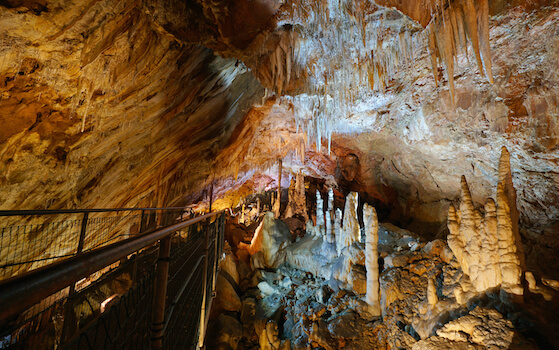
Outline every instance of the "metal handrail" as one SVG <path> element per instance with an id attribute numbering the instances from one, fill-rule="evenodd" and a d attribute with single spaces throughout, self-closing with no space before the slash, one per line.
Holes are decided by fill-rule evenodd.
<path id="1" fill-rule="evenodd" d="M 188 226 L 221 214 L 223 211 L 211 213 L 162 228 L 100 248 L 92 250 L 82 254 L 26 273 L 0 282 L 0 322 L 8 319 L 20 313 L 46 297 L 109 265 L 120 260 L 137 251 L 171 235 L 176 231 Z M 169 209 L 170 208 L 153 208 L 149 210 Z M 127 209 L 114 209 L 111 211 L 124 211 Z M 101 211 L 101 209 L 89 209 L 93 211 Z M 137 210 L 147 210 L 149 209 L 133 209 Z M 15 211 L 20 213 L 24 211 Z"/>
<path id="2" fill-rule="evenodd" d="M 0 217 L 5 216 L 20 216 L 41 215 L 64 214 L 88 213 L 109 212 L 137 211 L 146 211 L 169 210 L 184 210 L 188 208 L 184 207 L 164 207 L 162 208 L 126 208 L 104 209 L 71 209 L 49 210 L 0 210 Z"/>

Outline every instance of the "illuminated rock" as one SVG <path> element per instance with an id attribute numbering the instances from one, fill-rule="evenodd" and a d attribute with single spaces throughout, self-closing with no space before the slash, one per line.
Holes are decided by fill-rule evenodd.
<path id="1" fill-rule="evenodd" d="M 351 192 L 346 198 L 343 219 L 343 225 L 339 236 L 336 236 L 337 251 L 339 256 L 341 254 L 343 249 L 350 246 L 354 243 L 360 241 L 360 227 L 357 215 L 358 199 L 358 192 Z"/>
<path id="2" fill-rule="evenodd" d="M 365 259 L 367 274 L 367 287 L 366 302 L 371 306 L 371 312 L 373 316 L 381 316 L 380 303 L 379 274 L 378 257 L 378 221 L 376 211 L 372 206 L 365 204 L 363 208 L 363 216 L 365 236 Z"/>
<path id="3" fill-rule="evenodd" d="M 291 181 L 291 184 L 288 191 L 288 203 L 284 215 L 287 218 L 291 217 L 296 214 L 302 215 L 305 220 L 308 220 L 304 182 L 304 177 L 302 173 L 298 172 L 295 177 L 295 179 Z"/>
<path id="4" fill-rule="evenodd" d="M 247 249 L 252 256 L 256 256 L 259 251 L 262 255 L 262 262 L 265 267 L 272 268 L 276 268 L 285 261 L 285 249 L 291 242 L 291 235 L 288 226 L 281 220 L 274 218 L 274 213 L 269 211 L 265 214 L 264 219 L 257 229 L 250 245 Z"/>
<path id="5" fill-rule="evenodd" d="M 484 216 L 475 208 L 466 179 L 462 176 L 461 185 L 461 198 L 459 211 L 452 204 L 449 208 L 448 219 L 448 227 L 450 232 L 448 236 L 448 243 L 458 260 L 465 273 L 469 275 L 476 291 L 481 292 L 494 287 L 501 286 L 504 291 L 517 295 L 523 295 L 523 290 L 521 283 L 522 274 L 520 254 L 517 246 L 522 244 L 517 241 L 514 232 L 509 203 L 513 203 L 508 196 L 501 181 L 497 187 L 497 204 L 491 198 L 486 201 Z M 500 172 L 500 177 L 504 178 L 503 173 L 510 173 L 510 165 L 505 165 L 503 159 L 508 160 L 508 152 L 503 148 L 504 157 L 501 157 Z M 509 193 L 514 193 L 514 189 L 509 189 Z M 508 186 L 512 186 L 510 180 Z"/>

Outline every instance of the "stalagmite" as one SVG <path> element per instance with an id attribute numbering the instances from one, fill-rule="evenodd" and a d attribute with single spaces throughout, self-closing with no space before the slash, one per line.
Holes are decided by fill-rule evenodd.
<path id="1" fill-rule="evenodd" d="M 288 190 L 288 203 L 284 213 L 284 217 L 288 218 L 298 214 L 303 216 L 306 222 L 308 219 L 306 204 L 306 199 L 304 183 L 304 177 L 300 171 L 291 182 L 291 184 Z"/>
<path id="2" fill-rule="evenodd" d="M 280 218 L 281 202 L 281 191 L 282 171 L 282 161 L 283 160 L 279 159 L 278 164 L 278 183 L 277 196 L 277 200 L 274 204 L 274 213 L 276 218 Z"/>
<path id="3" fill-rule="evenodd" d="M 488 289 L 500 286 L 506 292 L 516 295 L 522 295 L 523 291 L 521 283 L 522 275 L 521 254 L 518 250 L 509 203 L 513 203 L 508 195 L 515 196 L 510 173 L 509 156 L 507 150 L 503 149 L 499 170 L 499 176 L 502 182 L 498 182 L 497 191 L 497 203 L 489 198 L 485 205 L 485 214 L 483 218 L 479 211 L 475 209 L 465 177 L 462 176 L 460 208 L 458 212 L 452 204 L 449 208 L 448 219 L 449 236 L 448 243 L 465 273 L 469 276 L 472 283 L 477 292 L 482 292 Z M 503 182 L 508 183 L 511 188 L 508 193 Z"/>
<path id="4" fill-rule="evenodd" d="M 351 192 L 346 198 L 345 209 L 344 207 L 343 226 L 340 236 L 336 236 L 337 250 L 339 256 L 343 249 L 350 246 L 355 242 L 360 242 L 360 230 L 358 218 L 357 214 L 358 202 L 358 192 Z"/>
<path id="5" fill-rule="evenodd" d="M 522 271 L 520 265 L 520 260 L 517 253 L 515 238 L 513 232 L 509 206 L 507 202 L 508 201 L 503 185 L 499 182 L 497 193 L 497 227 L 499 251 L 500 270 L 502 277 L 503 289 L 508 292 L 518 295 L 523 295 L 523 289 L 521 283 Z"/>
<path id="6" fill-rule="evenodd" d="M 324 202 L 321 195 L 319 191 L 317 189 L 316 194 L 317 207 L 316 212 L 316 222 L 317 234 L 320 234 L 320 236 L 323 236 L 325 232 L 324 208 Z"/>
<path id="7" fill-rule="evenodd" d="M 525 266 L 524 251 L 519 232 L 519 213 L 516 202 L 517 196 L 512 180 L 512 175 L 510 161 L 510 154 L 504 145 L 501 150 L 501 156 L 499 162 L 499 181 L 502 185 L 507 198 L 507 203 L 509 207 L 513 234 L 515 238 L 520 260 L 521 266 L 524 270 Z"/>
<path id="8" fill-rule="evenodd" d="M 304 177 L 301 171 L 299 171 L 296 176 L 296 185 L 297 195 L 298 201 L 297 199 L 298 207 L 305 220 L 308 220 L 307 206 L 306 203 L 305 186 Z"/>
<path id="9" fill-rule="evenodd" d="M 485 209 L 485 216 L 483 225 L 484 233 L 482 236 L 481 244 L 482 250 L 480 257 L 480 266 L 485 267 L 484 272 L 484 276 L 481 280 L 487 284 L 482 288 L 488 289 L 497 286 L 501 283 L 502 279 L 499 266 L 498 267 L 499 257 L 497 230 L 497 211 L 495 201 L 490 198 L 486 200 Z"/>
<path id="10" fill-rule="evenodd" d="M 431 305 L 435 305 L 438 301 L 438 297 L 436 291 L 435 279 L 431 276 L 428 280 L 427 295 L 428 303 Z"/>
<path id="11" fill-rule="evenodd" d="M 376 211 L 372 206 L 365 204 L 363 208 L 363 216 L 365 235 L 365 261 L 367 273 L 367 284 L 366 301 L 370 307 L 370 311 L 373 316 L 381 316 L 380 300 L 379 277 L 378 252 L 378 221 Z"/>
<path id="12" fill-rule="evenodd" d="M 342 224 L 342 213 L 341 209 L 337 208 L 336 208 L 335 212 L 334 225 L 333 229 L 334 235 L 335 240 L 337 241 L 341 240 Z"/>
<path id="13" fill-rule="evenodd" d="M 335 209 L 334 206 L 334 195 L 331 187 L 328 192 L 328 206 L 327 211 L 325 217 L 325 225 L 326 231 L 325 238 L 326 242 L 330 243 L 334 243 L 335 241 L 333 222 Z"/>

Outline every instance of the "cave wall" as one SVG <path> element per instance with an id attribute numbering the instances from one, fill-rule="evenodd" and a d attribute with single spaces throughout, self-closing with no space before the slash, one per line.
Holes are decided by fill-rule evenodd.
<path id="1" fill-rule="evenodd" d="M 26 2 L 10 1 L 0 3 L 0 170 L 0 208 L 5 209 L 36 209 L 153 206 L 185 204 L 184 194 L 200 189 L 211 171 L 211 159 L 225 144 L 233 129 L 255 100 L 260 98 L 263 90 L 243 65 L 232 59 L 222 59 L 207 48 L 179 41 L 155 22 L 144 4 L 138 1 L 105 1 Z"/>

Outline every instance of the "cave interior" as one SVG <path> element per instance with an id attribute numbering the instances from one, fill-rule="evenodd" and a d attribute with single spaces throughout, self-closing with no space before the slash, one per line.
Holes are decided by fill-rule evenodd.
<path id="1" fill-rule="evenodd" d="M 559 349 L 559 2 L 555 0 L 95 0 L 0 0 L 0 210 L 184 207 L 190 212 L 227 211 L 226 243 L 206 338 L 207 349 Z M 29 252 L 35 259 L 50 254 L 46 248 Z M 0 249 L 0 263 L 9 254 Z"/>

